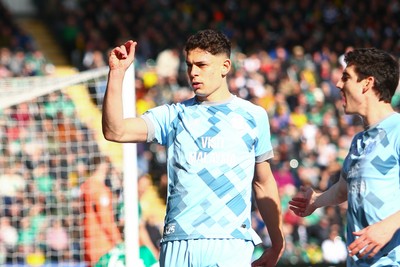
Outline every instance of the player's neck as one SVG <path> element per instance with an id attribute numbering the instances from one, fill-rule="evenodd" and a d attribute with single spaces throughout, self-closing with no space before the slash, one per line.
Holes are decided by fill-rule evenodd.
<path id="1" fill-rule="evenodd" d="M 368 112 L 367 116 L 364 117 L 364 126 L 366 129 L 371 127 L 377 124 L 385 119 L 391 115 L 395 112 L 393 108 L 390 103 L 384 103 L 379 106 Z"/>
<path id="2" fill-rule="evenodd" d="M 206 96 L 202 96 L 196 95 L 196 100 L 199 102 L 211 102 L 216 103 L 221 102 L 225 102 L 231 98 L 233 96 L 227 88 L 225 89 L 220 89 L 213 92 L 213 93 Z"/>

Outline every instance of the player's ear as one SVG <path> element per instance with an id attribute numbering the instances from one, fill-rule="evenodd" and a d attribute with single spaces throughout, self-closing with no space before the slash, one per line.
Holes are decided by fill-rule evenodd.
<path id="1" fill-rule="evenodd" d="M 231 68 L 231 60 L 229 59 L 225 59 L 222 66 L 221 73 L 224 78 L 229 72 Z"/>
<path id="2" fill-rule="evenodd" d="M 375 82 L 375 78 L 372 76 L 370 76 L 366 78 L 362 81 L 364 82 L 363 93 L 364 93 L 370 89 L 374 87 Z"/>

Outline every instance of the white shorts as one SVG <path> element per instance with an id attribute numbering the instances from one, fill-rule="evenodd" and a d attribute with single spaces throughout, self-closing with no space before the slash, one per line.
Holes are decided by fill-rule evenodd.
<path id="1" fill-rule="evenodd" d="M 254 242 L 240 239 L 196 239 L 194 240 L 185 240 L 165 242 L 161 243 L 160 260 L 160 267 L 243 267 L 250 267 L 254 248 Z"/>

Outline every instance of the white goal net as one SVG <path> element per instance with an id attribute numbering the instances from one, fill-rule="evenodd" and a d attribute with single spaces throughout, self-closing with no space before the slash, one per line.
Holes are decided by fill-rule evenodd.
<path id="1" fill-rule="evenodd" d="M 108 67 L 59 77 L 37 77 L 15 78 L 0 80 L 0 133 L 1 137 L 0 150 L 0 266 L 70 266 L 85 266 L 85 254 L 95 260 L 108 249 L 123 238 L 121 232 L 122 227 L 120 210 L 122 185 L 121 167 L 122 150 L 121 145 L 105 141 L 101 134 L 100 106 L 106 83 Z M 115 240 L 111 241 L 101 235 L 101 229 L 97 228 L 99 219 L 105 222 L 103 226 L 110 232 Z M 99 193 L 89 192 L 100 181 L 104 186 Z M 98 237 L 88 244 L 88 236 L 94 233 Z M 110 198 L 104 197 L 108 189 L 112 193 Z"/>

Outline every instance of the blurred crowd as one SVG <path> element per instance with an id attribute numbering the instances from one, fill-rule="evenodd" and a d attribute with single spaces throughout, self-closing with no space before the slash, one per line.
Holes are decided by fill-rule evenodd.
<path id="1" fill-rule="evenodd" d="M 137 60 L 142 61 L 156 57 L 161 50 L 182 47 L 187 36 L 200 29 L 209 28 L 220 29 L 232 40 L 236 48 L 247 54 L 262 50 L 271 52 L 277 47 L 284 47 L 290 50 L 297 45 L 302 45 L 308 54 L 327 48 L 336 53 L 341 53 L 349 46 L 375 46 L 394 53 L 399 57 L 400 49 L 400 23 L 398 19 L 400 8 L 399 2 L 395 0 L 348 1 L 334 0 L 292 0 L 286 1 L 274 0 L 266 1 L 248 0 L 206 1 L 154 0 L 150 1 L 142 0 L 131 1 L 127 0 L 103 0 L 89 1 L 67 0 L 34 0 L 40 13 L 66 50 L 74 64 L 80 65 L 85 54 L 95 50 L 105 51 L 132 38 L 138 41 Z"/>
<path id="2" fill-rule="evenodd" d="M 327 263 L 334 264 L 343 262 L 347 254 L 344 242 L 345 213 L 346 205 L 324 208 L 306 218 L 299 218 L 288 210 L 288 202 L 300 185 L 310 185 L 323 191 L 336 182 L 340 174 L 342 163 L 354 134 L 364 128 L 360 117 L 344 115 L 340 93 L 335 86 L 344 65 L 343 54 L 354 47 L 375 46 L 400 57 L 400 23 L 398 19 L 400 8 L 398 1 L 265 1 L 226 1 L 222 4 L 206 1 L 100 1 L 45 1 L 35 0 L 41 12 L 55 30 L 61 33 L 60 40 L 74 65 L 82 70 L 105 66 L 109 49 L 132 38 L 138 41 L 135 82 L 138 115 L 157 105 L 177 102 L 192 96 L 185 78 L 185 66 L 181 47 L 187 35 L 200 28 L 217 28 L 229 36 L 234 44 L 232 55 L 233 69 L 229 78 L 229 85 L 233 94 L 258 104 L 268 111 L 275 156 L 272 165 L 282 201 L 284 227 L 287 244 L 281 263 L 289 265 Z M 0 134 L 2 139 L 0 157 L 0 239 L 0 260 L 9 261 L 12 254 L 23 262 L 27 256 L 44 251 L 52 261 L 75 260 L 81 262 L 82 228 L 78 185 L 90 175 L 90 157 L 101 154 L 89 129 L 78 120 L 73 102 L 63 92 L 55 92 L 38 100 L 20 104 L 0 111 Z M 13 68 L 17 61 L 9 59 L 21 57 L 23 62 L 30 62 L 38 50 L 18 44 L 19 31 L 10 26 L 10 40 L 0 39 L 0 77 L 46 75 L 46 71 L 27 71 L 23 64 Z M 159 197 L 166 198 L 166 157 L 164 148 L 154 144 L 138 144 L 138 162 L 139 174 L 148 176 L 159 191 Z M 121 175 L 111 165 L 106 182 L 118 199 L 121 189 Z M 269 238 L 256 207 L 253 208 L 253 226 L 262 238 L 264 246 L 269 246 Z M 148 223 L 148 228 L 152 241 L 156 244 L 161 230 L 160 225 Z M 89 89 L 98 95 L 92 99 L 101 107 L 101 95 L 104 91 L 104 85 Z M 391 103 L 400 110 L 400 90 Z M 13 25 L 0 13 L 1 25 Z"/>
<path id="3" fill-rule="evenodd" d="M 0 78 L 17 77 L 38 76 L 50 74 L 54 70 L 54 66 L 45 57 L 42 51 L 38 50 L 34 37 L 30 36 L 26 31 L 17 25 L 11 13 L 0 3 Z"/>

